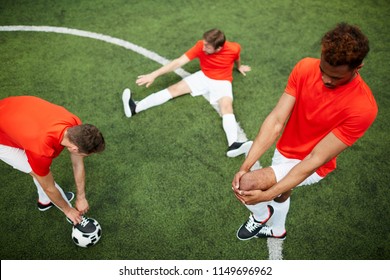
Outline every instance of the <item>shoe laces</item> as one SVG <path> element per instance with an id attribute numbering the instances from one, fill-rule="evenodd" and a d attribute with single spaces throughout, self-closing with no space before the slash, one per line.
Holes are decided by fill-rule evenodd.
<path id="1" fill-rule="evenodd" d="M 245 227 L 249 232 L 253 232 L 254 231 L 260 227 L 264 226 L 262 225 L 264 224 L 255 221 L 253 215 L 250 215 L 250 217 L 247 222 L 246 221 Z"/>
<path id="2" fill-rule="evenodd" d="M 80 223 L 81 226 L 84 227 L 89 223 L 89 220 L 83 216 L 82 221 Z"/>
<path id="3" fill-rule="evenodd" d="M 272 237 L 273 235 L 273 233 L 271 227 L 267 226 L 265 226 L 261 228 L 258 234 L 259 235 L 267 236 L 268 237 Z"/>

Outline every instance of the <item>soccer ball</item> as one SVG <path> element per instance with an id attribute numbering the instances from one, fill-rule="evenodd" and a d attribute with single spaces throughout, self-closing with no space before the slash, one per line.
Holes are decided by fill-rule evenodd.
<path id="1" fill-rule="evenodd" d="M 102 230 L 100 225 L 95 219 L 89 218 L 83 218 L 83 221 L 79 224 L 75 226 L 73 226 L 72 230 L 72 234 L 71 234 L 73 242 L 78 246 L 86 248 L 90 247 L 96 244 L 100 239 L 102 234 Z"/>

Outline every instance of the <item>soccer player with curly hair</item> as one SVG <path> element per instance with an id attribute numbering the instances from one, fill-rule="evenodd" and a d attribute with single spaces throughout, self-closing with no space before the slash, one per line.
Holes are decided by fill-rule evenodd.
<path id="1" fill-rule="evenodd" d="M 248 220 L 237 230 L 237 237 L 241 240 L 247 240 L 256 237 L 270 237 L 284 239 L 286 235 L 285 222 L 290 204 L 290 195 L 295 187 L 317 183 L 335 169 L 337 156 L 361 137 L 375 120 L 378 109 L 373 94 L 358 72 L 363 67 L 363 60 L 369 51 L 369 43 L 367 38 L 358 27 L 345 23 L 341 23 L 324 35 L 321 42 L 321 59 L 305 58 L 296 64 L 290 75 L 284 92 L 275 107 L 264 121 L 243 164 L 233 178 L 232 185 L 235 196 L 248 208 L 251 213 Z M 277 141 L 271 166 L 255 170 L 251 170 L 255 162 Z"/>

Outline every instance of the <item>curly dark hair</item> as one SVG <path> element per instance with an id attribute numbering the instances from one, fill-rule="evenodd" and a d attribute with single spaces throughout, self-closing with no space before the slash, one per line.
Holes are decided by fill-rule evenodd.
<path id="1" fill-rule="evenodd" d="M 102 134 L 94 125 L 88 124 L 84 124 L 72 127 L 67 130 L 68 139 L 79 148 L 79 152 L 87 154 L 98 153 L 104 151 L 105 147 L 105 142 L 104 138 Z"/>
<path id="2" fill-rule="evenodd" d="M 362 64 L 363 60 L 369 52 L 369 42 L 367 37 L 362 32 L 359 27 L 342 22 L 338 24 L 335 28 L 326 33 L 323 37 L 321 42 L 322 48 L 322 55 L 326 62 L 333 66 L 348 65 L 351 70 Z"/>

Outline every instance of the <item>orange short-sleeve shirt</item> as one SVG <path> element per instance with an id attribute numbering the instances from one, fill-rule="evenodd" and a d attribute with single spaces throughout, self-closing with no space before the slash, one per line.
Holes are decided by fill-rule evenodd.
<path id="1" fill-rule="evenodd" d="M 40 176 L 44 176 L 49 173 L 52 160 L 60 154 L 64 147 L 61 143 L 64 134 L 67 128 L 82 124 L 79 118 L 62 107 L 36 97 L 30 96 L 18 96 L 16 97 L 10 97 L 0 100 L 0 144 L 18 148 L 25 150 L 30 165 L 33 171 Z"/>
<path id="2" fill-rule="evenodd" d="M 324 86 L 320 70 L 320 59 L 306 58 L 298 62 L 291 73 L 286 87 L 285 92 L 296 98 L 295 105 L 281 137 L 277 143 L 277 148 L 286 158 L 304 159 L 321 140 L 328 134 L 332 132 L 343 142 L 350 147 L 357 139 L 361 137 L 374 121 L 378 110 L 376 102 L 370 89 L 359 74 L 350 82 L 334 89 L 330 89 Z M 316 172 L 321 176 L 325 176 L 336 168 L 336 158 L 334 158 L 327 163 L 319 168 Z"/>
<path id="3" fill-rule="evenodd" d="M 198 58 L 200 62 L 200 67 L 202 71 L 208 78 L 218 80 L 227 80 L 232 82 L 233 78 L 232 73 L 234 66 L 234 62 L 240 58 L 240 46 L 238 43 L 226 41 L 224 45 L 221 50 L 215 53 L 211 54 L 206 54 L 203 50 L 203 40 L 199 40 L 192 48 L 184 54 L 191 60 Z"/>

